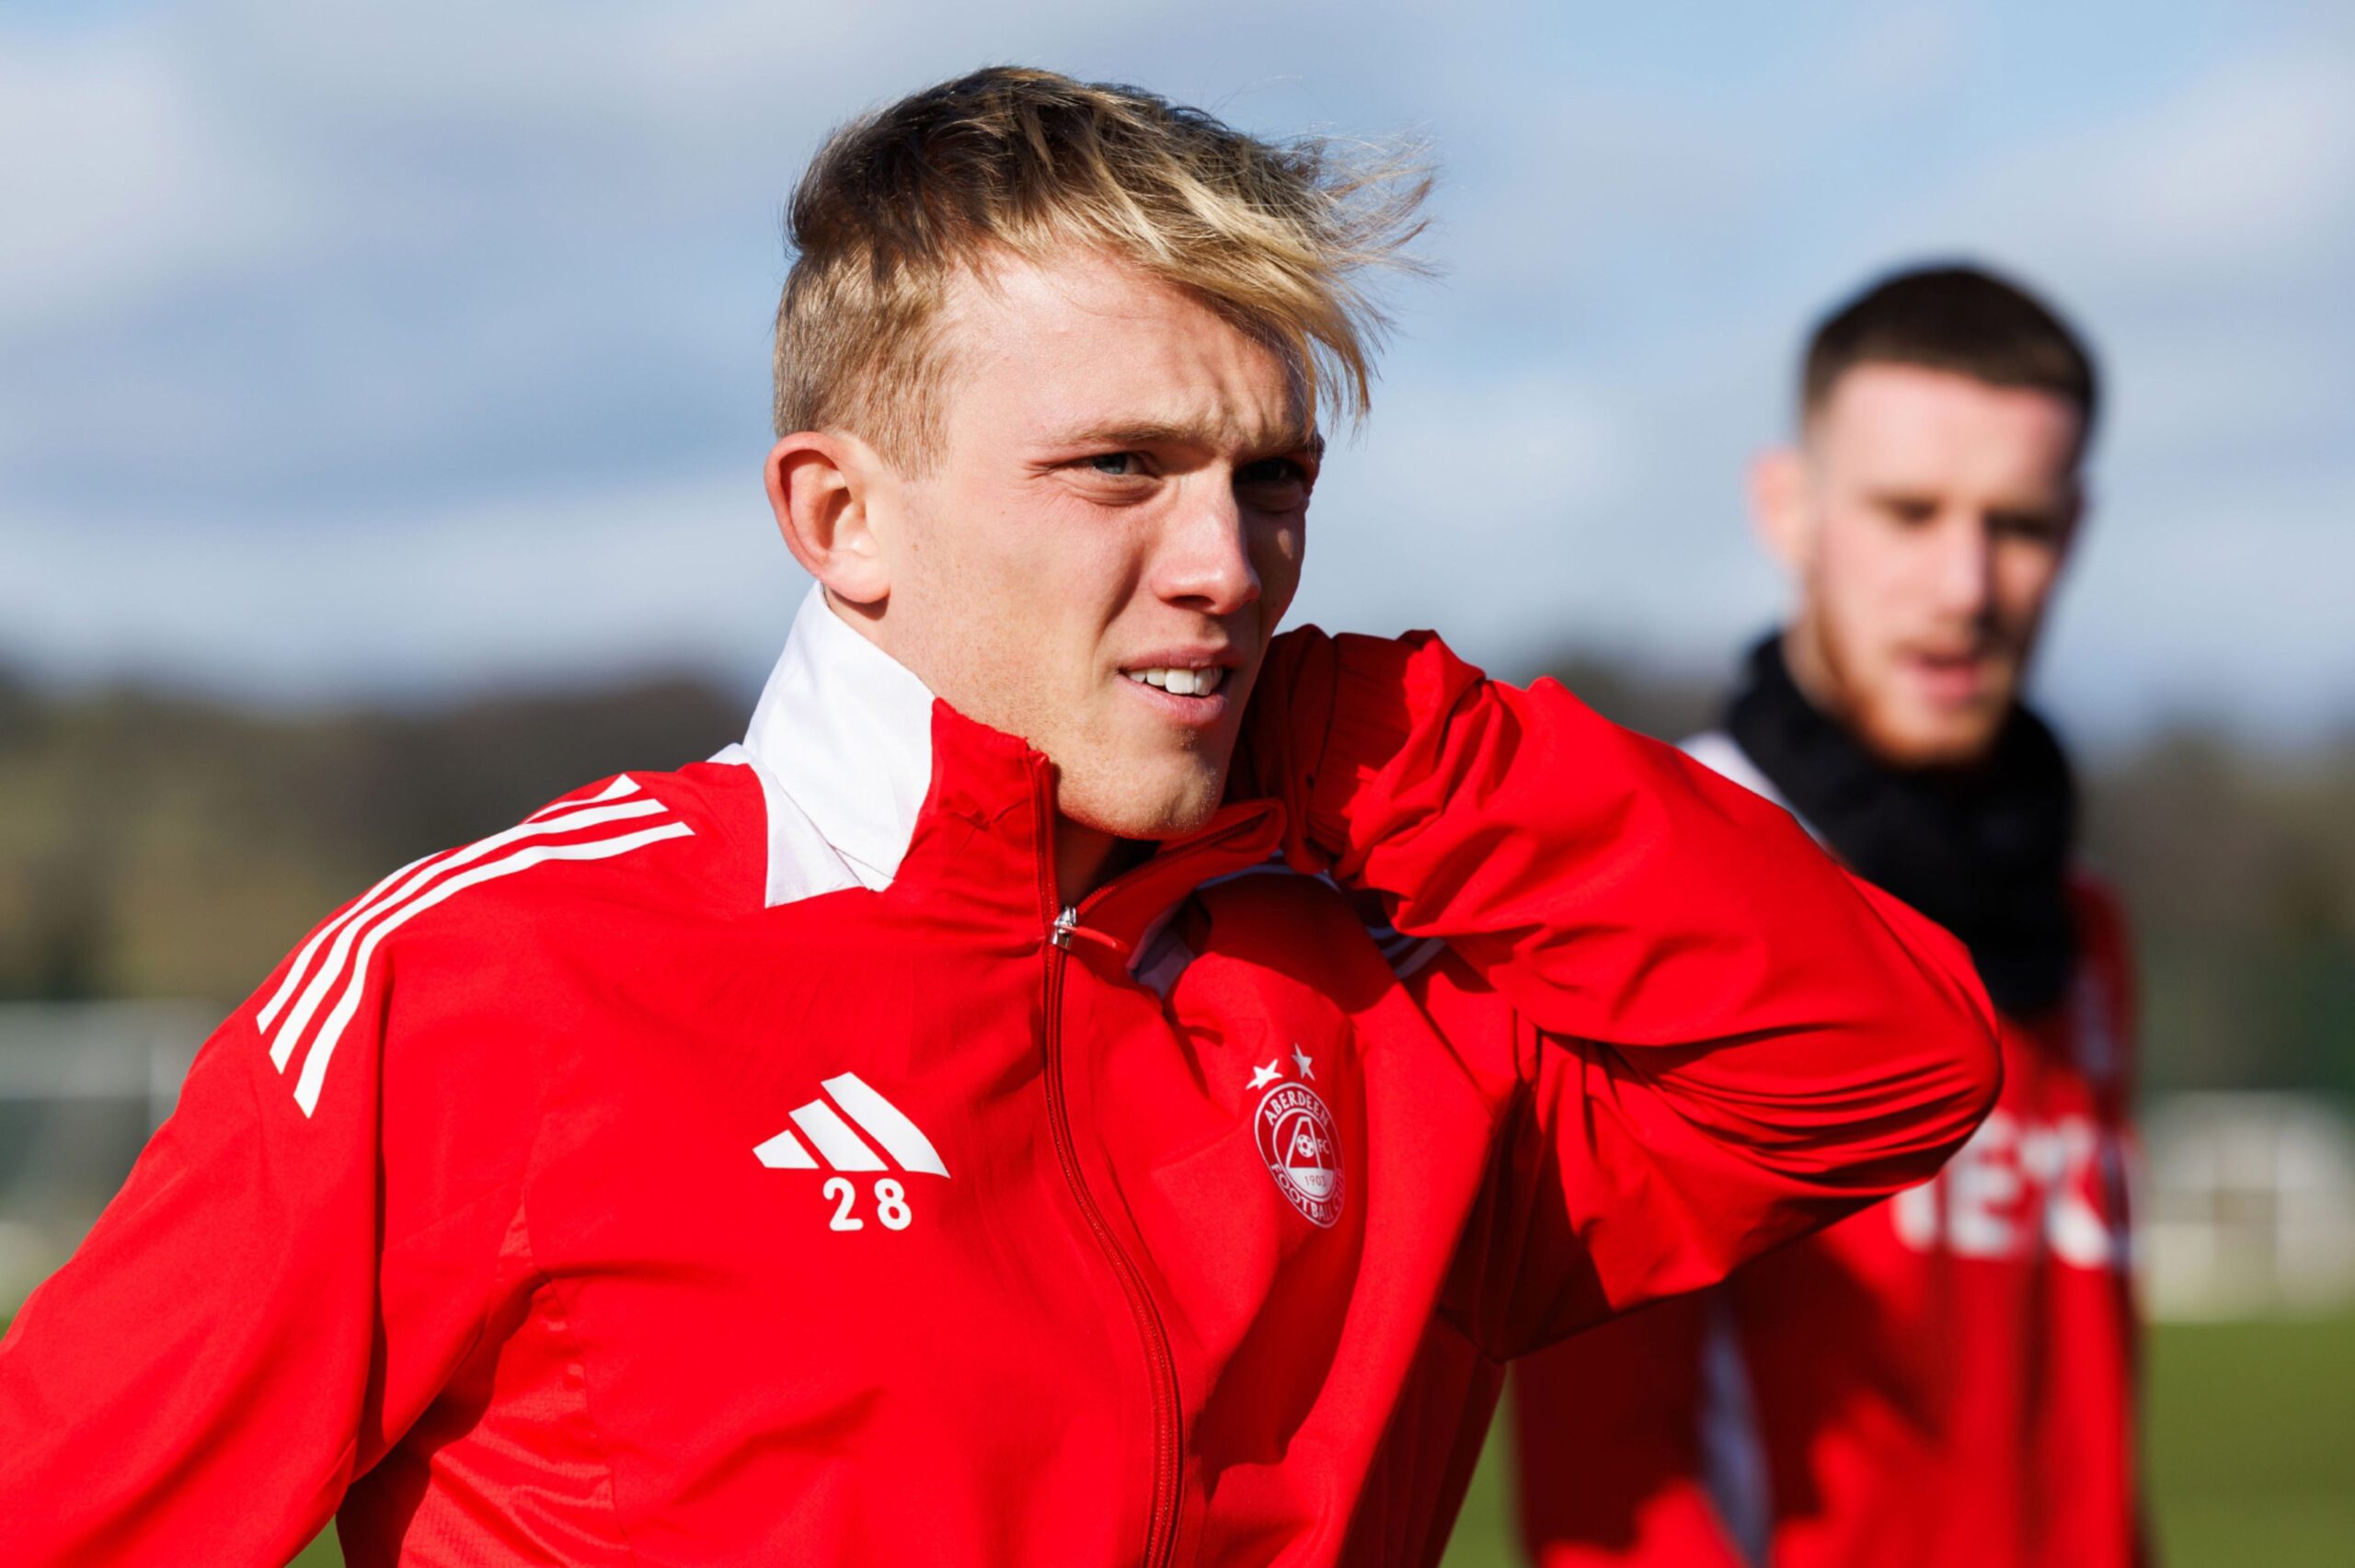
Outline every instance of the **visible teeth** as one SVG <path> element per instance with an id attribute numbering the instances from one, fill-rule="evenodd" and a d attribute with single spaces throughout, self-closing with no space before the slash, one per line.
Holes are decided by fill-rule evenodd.
<path id="1" fill-rule="evenodd" d="M 1219 666 L 1200 669 L 1159 668 L 1124 671 L 1128 678 L 1139 683 L 1151 685 L 1178 695 L 1205 696 L 1215 691 L 1223 681 L 1224 670 Z"/>

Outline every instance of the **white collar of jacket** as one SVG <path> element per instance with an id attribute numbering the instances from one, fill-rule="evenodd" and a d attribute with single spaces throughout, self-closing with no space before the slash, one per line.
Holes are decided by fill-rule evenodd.
<path id="1" fill-rule="evenodd" d="M 764 902 L 772 908 L 813 896 L 860 887 L 879 892 L 892 886 L 918 845 L 926 807 L 939 788 L 959 801 L 947 813 L 1002 807 L 1006 788 L 1033 789 L 1044 760 L 1017 739 L 956 715 L 914 674 L 856 632 L 814 588 L 798 613 L 786 647 L 756 707 L 746 739 L 712 760 L 750 766 L 761 783 L 768 825 Z M 1267 862 L 1282 834 L 1282 807 L 1265 800 L 1227 805 L 1196 833 L 1165 845 L 1157 857 L 1092 895 L 1089 928 L 1127 950 L 1130 970 L 1173 974 L 1161 950 L 1175 929 L 1168 918 L 1184 892 L 1201 883 Z M 1022 813 L 1023 830 L 983 835 L 1017 857 L 995 863 L 970 853 L 971 841 L 925 875 L 935 877 L 953 863 L 968 893 L 1043 921 L 1037 864 L 1044 841 L 1032 839 Z M 949 736 L 957 782 L 936 779 L 937 746 Z"/>
<path id="2" fill-rule="evenodd" d="M 753 766 L 769 804 L 768 905 L 853 885 L 880 890 L 895 877 L 932 783 L 932 694 L 919 678 L 843 621 L 814 584 L 796 615 L 787 643 L 756 705 L 745 740 L 713 760 Z"/>

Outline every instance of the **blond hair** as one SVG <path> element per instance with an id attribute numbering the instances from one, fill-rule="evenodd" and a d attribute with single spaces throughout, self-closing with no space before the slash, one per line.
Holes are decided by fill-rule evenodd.
<path id="1" fill-rule="evenodd" d="M 1039 264 L 1076 250 L 1097 249 L 1195 296 L 1287 359 L 1311 403 L 1354 419 L 1369 406 L 1373 356 L 1390 323 L 1364 280 L 1379 269 L 1424 269 L 1401 248 L 1419 232 L 1431 174 L 1415 149 L 1304 139 L 1272 143 L 1235 132 L 1210 115 L 1129 86 L 1081 83 L 1042 70 L 988 68 L 918 93 L 835 130 L 815 156 L 788 204 L 788 237 L 797 253 L 775 320 L 774 416 L 777 433 L 833 429 L 856 433 L 912 472 L 927 464 L 940 438 L 939 385 L 948 366 L 937 321 L 951 281 L 1006 256 Z"/>

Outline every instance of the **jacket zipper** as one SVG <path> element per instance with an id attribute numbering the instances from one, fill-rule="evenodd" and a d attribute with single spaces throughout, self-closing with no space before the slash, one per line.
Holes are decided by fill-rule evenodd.
<path id="1" fill-rule="evenodd" d="M 1046 958 L 1044 1041 L 1051 1134 L 1062 1169 L 1078 1207 L 1124 1289 L 1147 1360 L 1154 1403 L 1154 1470 L 1150 1513 L 1143 1562 L 1145 1568 L 1162 1568 L 1174 1553 L 1180 1503 L 1180 1392 L 1167 1333 L 1136 1263 L 1119 1243 L 1086 1184 L 1076 1153 L 1064 1089 L 1062 1033 L 1063 989 L 1073 934 L 1079 925 L 1079 909 L 1066 904 L 1050 924 Z M 1038 795 L 1042 908 L 1053 907 L 1052 818 L 1042 779 Z"/>

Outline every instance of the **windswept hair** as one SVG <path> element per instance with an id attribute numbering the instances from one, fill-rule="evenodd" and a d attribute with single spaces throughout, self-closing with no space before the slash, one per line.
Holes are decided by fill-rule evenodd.
<path id="1" fill-rule="evenodd" d="M 948 367 L 937 324 L 952 281 L 1009 258 L 1035 263 L 1096 251 L 1189 292 L 1288 360 L 1311 403 L 1354 421 L 1369 406 L 1375 353 L 1391 325 L 1367 281 L 1383 271 L 1424 269 L 1404 248 L 1425 226 L 1419 212 L 1432 177 L 1417 149 L 1306 138 L 1273 143 L 1235 131 L 1209 114 L 1127 86 L 1080 83 L 1045 71 L 1000 66 L 925 89 L 835 130 L 815 155 L 788 204 L 788 238 L 797 254 L 778 309 L 775 352 L 775 431 L 833 429 L 855 433 L 910 472 L 926 467 L 941 436 L 940 386 Z"/>

